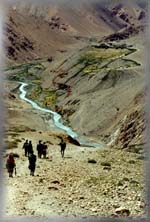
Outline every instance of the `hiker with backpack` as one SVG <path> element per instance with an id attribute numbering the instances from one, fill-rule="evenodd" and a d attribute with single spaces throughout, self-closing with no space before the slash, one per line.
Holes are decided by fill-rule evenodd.
<path id="1" fill-rule="evenodd" d="M 57 145 L 60 145 L 61 149 L 61 153 L 62 159 L 64 157 L 64 153 L 66 148 L 66 143 L 63 138 L 61 138 L 61 142 Z"/>
<path id="2" fill-rule="evenodd" d="M 29 144 L 27 139 L 25 142 L 26 143 L 24 143 L 22 148 L 24 149 L 25 155 L 26 156 L 28 156 L 28 150 Z"/>
<path id="3" fill-rule="evenodd" d="M 16 165 L 13 154 L 11 153 L 10 153 L 6 161 L 6 167 L 9 174 L 9 177 L 13 177 L 13 173 L 16 166 Z"/>
<path id="4" fill-rule="evenodd" d="M 38 158 L 41 158 L 43 150 L 43 144 L 41 142 L 43 141 L 39 140 L 39 144 L 38 142 L 37 146 Z"/>
<path id="5" fill-rule="evenodd" d="M 35 156 L 33 149 L 29 154 L 28 158 L 29 162 L 29 166 L 28 167 L 30 171 L 30 175 L 33 176 L 34 176 L 35 169 L 36 167 L 36 154 Z"/>

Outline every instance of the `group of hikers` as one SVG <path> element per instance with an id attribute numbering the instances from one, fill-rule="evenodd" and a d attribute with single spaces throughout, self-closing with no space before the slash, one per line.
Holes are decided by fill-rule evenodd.
<path id="1" fill-rule="evenodd" d="M 22 148 L 24 149 L 24 153 L 27 158 L 28 156 L 29 165 L 28 167 L 30 171 L 30 175 L 33 176 L 34 176 L 34 174 L 36 166 L 36 162 L 37 158 L 35 154 L 33 148 L 31 139 L 28 143 L 28 140 L 26 140 Z M 14 169 L 16 174 L 16 165 L 13 153 L 10 153 L 6 161 L 6 167 L 9 174 L 9 177 L 13 177 L 13 175 Z M 39 140 L 39 142 L 36 147 L 37 152 L 38 154 L 38 158 L 42 159 L 42 155 L 44 159 L 46 159 L 47 151 L 48 147 L 44 141 L 42 144 L 42 140 Z M 61 137 L 61 142 L 57 145 L 60 145 L 61 150 L 61 154 L 62 158 L 64 157 L 64 153 L 66 148 L 66 143 L 64 139 L 62 138 Z"/>
<path id="2" fill-rule="evenodd" d="M 41 158 L 43 154 L 43 158 L 45 158 L 46 160 L 47 148 L 48 148 L 46 144 L 46 142 L 42 143 L 41 139 L 37 145 L 37 149 L 36 147 L 38 153 L 38 157 Z M 23 148 L 25 152 L 25 156 L 27 156 L 27 157 L 31 154 L 33 150 L 32 141 L 29 141 L 29 143 L 27 139 L 23 145 Z"/>

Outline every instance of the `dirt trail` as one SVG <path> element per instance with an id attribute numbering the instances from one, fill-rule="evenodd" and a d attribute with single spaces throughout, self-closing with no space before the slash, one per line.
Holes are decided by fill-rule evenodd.
<path id="1" fill-rule="evenodd" d="M 9 179 L 7 174 L 6 182 L 8 192 L 6 196 L 7 201 L 6 205 L 7 215 L 12 217 L 12 215 L 45 217 L 50 216 L 109 216 L 114 214 L 116 209 L 117 208 L 121 207 L 129 210 L 132 215 L 135 216 L 143 214 L 144 209 L 144 205 L 142 192 L 143 188 L 142 175 L 142 161 L 138 160 L 138 155 L 125 153 L 124 151 L 104 150 L 98 150 L 87 148 L 78 147 L 68 144 L 64 160 L 60 155 L 60 148 L 56 145 L 49 145 L 49 159 L 37 159 L 37 165 L 36 172 L 34 177 L 29 175 L 28 165 L 28 161 L 24 154 L 20 144 L 18 148 L 14 150 L 20 155 L 20 158 L 16 159 L 17 167 L 17 176 Z M 92 164 L 88 163 L 89 157 L 96 160 L 97 164 Z M 111 167 L 103 166 L 103 163 L 112 165 Z M 29 135 L 33 137 L 35 135 Z"/>
<path id="2" fill-rule="evenodd" d="M 8 201 L 7 209 L 9 209 L 9 215 L 14 215 L 14 213 L 17 215 L 30 215 L 45 216 L 53 214 L 58 214 L 64 211 L 62 206 L 59 211 L 59 206 L 63 205 L 68 198 L 68 194 L 75 185 L 76 181 L 71 181 L 77 177 L 77 180 L 79 175 L 75 175 L 77 173 L 78 174 L 78 169 L 76 169 L 78 162 L 81 158 L 85 159 L 84 154 L 84 150 L 87 148 L 81 148 L 71 145 L 67 146 L 66 155 L 64 159 L 61 158 L 60 152 L 60 148 L 56 145 L 50 145 L 48 155 L 49 159 L 37 159 L 37 166 L 36 170 L 35 177 L 31 177 L 29 174 L 28 165 L 28 159 L 24 156 L 24 152 L 22 148 L 22 144 L 20 144 L 18 148 L 14 150 L 16 154 L 17 152 L 21 157 L 16 159 L 17 167 L 17 175 L 12 178 L 6 178 L 7 187 L 8 191 L 7 198 L 8 196 Z M 64 201 L 56 199 L 64 195 Z M 69 175 L 73 173 L 74 171 L 74 175 L 73 175 Z M 65 199 L 65 193 L 67 194 Z M 32 139 L 34 136 L 32 134 Z"/>

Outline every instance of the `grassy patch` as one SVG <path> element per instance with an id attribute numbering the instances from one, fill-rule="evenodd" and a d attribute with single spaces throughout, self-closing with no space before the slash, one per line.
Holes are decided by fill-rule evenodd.
<path id="1" fill-rule="evenodd" d="M 99 64 L 93 64 L 88 66 L 84 69 L 84 73 L 88 74 L 92 74 L 96 72 L 95 71 L 99 69 Z"/>
<path id="2" fill-rule="evenodd" d="M 33 85 L 32 89 L 29 90 L 27 96 L 29 98 L 32 100 L 37 102 L 40 106 L 49 107 L 55 105 L 57 101 L 57 96 L 56 91 L 43 90 L 41 86 L 39 85 Z"/>
<path id="3" fill-rule="evenodd" d="M 99 72 L 101 70 L 105 68 L 114 68 L 125 68 L 137 66 L 141 65 L 137 62 L 133 60 L 129 59 L 122 59 L 126 56 L 136 51 L 136 49 L 126 48 L 122 48 L 116 47 L 118 48 L 113 47 L 103 48 L 96 48 L 90 47 L 92 48 L 88 48 L 81 56 L 79 60 L 79 63 L 86 65 L 85 66 L 83 70 L 82 70 L 84 74 L 95 74 Z"/>
<path id="4" fill-rule="evenodd" d="M 34 63 L 31 63 L 23 64 L 16 66 L 10 67 L 10 68 L 5 70 L 5 72 L 8 76 L 8 79 L 11 80 L 18 81 L 22 81 L 33 80 L 33 81 L 37 80 L 41 80 L 40 74 L 42 74 L 42 73 L 45 69 L 44 65 L 38 62 Z"/>
<path id="5" fill-rule="evenodd" d="M 114 59 L 125 55 L 130 52 L 129 51 L 128 49 L 113 49 L 111 48 L 103 50 L 105 49 L 97 49 L 93 48 L 92 50 L 92 48 L 90 49 L 82 55 L 79 61 L 81 62 L 79 63 L 81 63 L 85 62 L 89 64 L 93 62 L 97 62 L 101 63 L 103 60 L 107 60 Z"/>
<path id="6" fill-rule="evenodd" d="M 54 93 L 55 94 L 51 94 L 51 95 L 44 98 L 43 104 L 46 106 L 52 106 L 50 105 L 56 104 L 57 98 L 56 94 Z"/>
<path id="7" fill-rule="evenodd" d="M 38 65 L 34 65 L 34 69 L 42 70 L 46 70 L 45 69 L 44 65 L 40 64 L 36 64 Z"/>

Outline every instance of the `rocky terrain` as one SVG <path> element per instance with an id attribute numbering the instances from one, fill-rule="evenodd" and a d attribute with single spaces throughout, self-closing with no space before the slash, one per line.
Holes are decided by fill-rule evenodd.
<path id="1" fill-rule="evenodd" d="M 102 2 L 94 1 L 71 4 L 67 3 L 55 4 L 47 6 L 40 6 L 21 4 L 10 7 L 6 24 L 6 38 L 5 42 L 7 50 L 7 66 L 4 72 L 7 80 L 5 86 L 6 98 L 6 105 L 8 113 L 5 144 L 8 152 L 15 152 L 20 156 L 16 159 L 19 172 L 12 183 L 10 179 L 6 179 L 8 190 L 7 216 L 14 214 L 20 215 L 47 216 L 46 212 L 68 216 L 122 216 L 144 215 L 142 163 L 144 158 L 144 138 L 143 133 L 145 128 L 144 111 L 144 88 L 145 83 L 144 68 L 144 42 L 143 38 L 146 18 L 146 6 L 145 1 L 138 1 L 123 3 L 108 1 Z M 76 142 L 68 139 L 67 135 L 64 135 L 68 142 L 65 160 L 61 160 L 58 146 L 59 136 L 65 132 L 55 127 L 52 120 L 48 123 L 49 116 L 34 109 L 28 104 L 22 101 L 19 97 L 18 82 L 27 82 L 27 96 L 41 106 L 59 113 L 63 118 L 64 124 L 70 126 L 78 135 L 96 142 L 105 144 L 103 149 L 96 149 L 72 145 Z M 28 174 L 27 161 L 23 154 L 22 145 L 25 139 L 30 137 L 35 146 L 40 137 L 49 142 L 49 158 L 45 160 L 38 160 L 36 176 L 33 180 Z M 88 163 L 89 159 L 94 160 L 96 164 Z M 30 190 L 26 191 L 26 186 L 30 186 Z M 49 170 L 52 174 L 44 175 Z M 21 188 L 21 181 L 24 185 L 24 189 Z M 18 198 L 14 200 L 17 192 Z M 33 191 L 36 186 L 35 195 Z M 10 203 L 15 202 L 14 206 Z"/>

